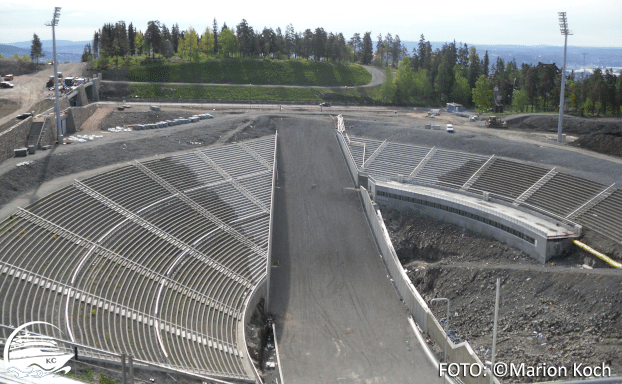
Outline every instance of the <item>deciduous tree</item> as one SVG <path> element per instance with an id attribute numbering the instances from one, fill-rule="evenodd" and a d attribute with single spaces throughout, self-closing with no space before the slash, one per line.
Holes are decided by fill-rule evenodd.
<path id="1" fill-rule="evenodd" d="M 485 75 L 481 75 L 477 81 L 476 86 L 472 91 L 473 101 L 477 110 L 481 112 L 490 110 L 492 106 L 493 98 L 493 93 L 489 86 L 488 80 Z"/>
<path id="2" fill-rule="evenodd" d="M 222 47 L 223 53 L 228 57 L 232 55 L 233 53 L 237 51 L 237 41 L 235 36 L 232 31 L 227 28 L 223 28 L 219 36 Z"/>

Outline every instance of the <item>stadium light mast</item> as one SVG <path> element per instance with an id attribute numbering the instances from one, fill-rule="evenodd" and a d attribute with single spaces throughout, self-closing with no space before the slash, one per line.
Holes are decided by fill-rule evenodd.
<path id="1" fill-rule="evenodd" d="M 53 34 L 53 53 L 54 75 L 55 101 L 55 110 L 57 126 L 58 138 L 58 143 L 62 143 L 63 139 L 63 135 L 62 130 L 60 116 L 59 93 L 58 76 L 57 57 L 56 53 L 55 34 L 55 28 L 58 24 L 58 21 L 60 14 L 61 7 L 55 7 L 53 18 L 50 24 L 46 24 L 46 26 L 51 26 Z"/>
<path id="2" fill-rule="evenodd" d="M 566 78 L 565 77 L 566 57 L 567 47 L 567 36 L 573 34 L 568 28 L 566 16 L 566 12 L 558 12 L 560 30 L 561 34 L 565 36 L 564 53 L 564 57 L 563 62 L 561 83 L 560 102 L 559 110 L 558 131 L 558 138 L 557 140 L 560 144 L 562 141 L 562 132 L 563 118 L 564 104 L 565 82 Z"/>

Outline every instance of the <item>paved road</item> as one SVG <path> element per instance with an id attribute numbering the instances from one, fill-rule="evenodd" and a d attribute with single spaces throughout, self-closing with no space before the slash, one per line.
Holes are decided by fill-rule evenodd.
<path id="1" fill-rule="evenodd" d="M 292 118 L 285 117 L 278 121 L 279 143 L 278 156 L 279 182 L 275 197 L 273 259 L 278 265 L 272 268 L 272 284 L 270 309 L 276 316 L 277 332 L 285 383 L 427 383 L 438 378 L 433 367 L 425 357 L 407 320 L 408 314 L 390 282 L 363 212 L 357 191 L 353 187 L 333 131 L 333 123 L 329 117 L 298 117 Z"/>

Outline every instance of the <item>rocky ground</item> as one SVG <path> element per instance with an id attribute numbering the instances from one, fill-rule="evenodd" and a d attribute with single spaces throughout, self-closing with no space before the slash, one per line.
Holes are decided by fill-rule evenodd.
<path id="1" fill-rule="evenodd" d="M 436 297 L 446 297 L 451 300 L 450 317 L 450 336 L 457 342 L 467 340 L 483 361 L 491 359 L 492 334 L 496 279 L 501 278 L 501 300 L 499 316 L 496 360 L 509 363 L 573 367 L 574 362 L 592 366 L 604 363 L 611 367 L 613 374 L 622 374 L 622 299 L 619 294 L 622 288 L 622 273 L 607 268 L 580 249 L 542 265 L 537 263 L 527 255 L 493 239 L 449 223 L 439 221 L 410 210 L 380 207 L 397 253 L 411 280 L 427 302 Z M 621 248 L 590 232 L 591 241 L 614 248 L 610 255 L 619 259 Z M 431 305 L 434 315 L 444 324 L 446 313 L 445 305 Z M 545 381 L 546 377 L 538 379 L 506 377 L 503 382 Z"/>

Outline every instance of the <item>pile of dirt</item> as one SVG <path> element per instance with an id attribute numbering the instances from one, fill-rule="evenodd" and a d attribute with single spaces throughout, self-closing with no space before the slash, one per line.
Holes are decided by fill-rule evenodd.
<path id="1" fill-rule="evenodd" d="M 440 221 L 413 211 L 382 206 L 381 210 L 395 249 L 412 282 L 428 303 L 432 298 L 445 297 L 451 299 L 450 318 L 450 337 L 456 342 L 467 340 L 482 360 L 491 360 L 493 317 L 496 279 L 501 278 L 501 302 L 499 316 L 497 346 L 497 361 L 537 366 L 545 364 L 556 367 L 567 366 L 572 373 L 572 364 L 577 363 L 593 366 L 604 363 L 611 367 L 612 374 L 622 373 L 622 299 L 619 295 L 622 277 L 617 271 L 605 268 L 602 262 L 596 262 L 581 250 L 576 250 L 545 265 L 541 265 L 524 253 L 488 237 L 450 223 Z M 619 256 L 622 248 L 591 232 L 583 238 L 594 247 L 603 246 L 613 256 Z M 443 305 L 430 305 L 436 317 L 444 324 L 447 308 Z M 505 377 L 506 382 L 544 381 L 550 378 Z M 582 269 L 580 264 L 591 263 L 595 269 Z"/>
<path id="2" fill-rule="evenodd" d="M 573 134 L 610 133 L 622 132 L 622 119 L 616 118 L 586 118 L 564 115 L 563 128 L 564 133 Z M 558 124 L 558 115 L 548 114 L 538 114 L 534 115 L 523 115 L 511 116 L 506 119 L 509 128 L 515 128 L 533 130 L 548 132 L 557 132 Z"/>
<path id="3" fill-rule="evenodd" d="M 102 82 L 101 81 L 100 90 L 100 97 L 104 100 L 111 97 L 129 97 L 131 93 L 127 83 Z"/>
<path id="4" fill-rule="evenodd" d="M 579 138 L 571 143 L 570 145 L 609 155 L 622 157 L 622 119 L 616 118 L 585 118 L 570 116 L 564 116 L 563 132 L 570 134 L 579 135 Z M 510 128 L 542 131 L 547 132 L 557 132 L 558 120 L 558 115 L 520 115 L 518 116 L 510 117 L 506 120 Z"/>
<path id="5" fill-rule="evenodd" d="M 577 140 L 573 141 L 570 145 L 588 149 L 601 153 L 618 157 L 622 157 L 622 130 L 618 132 L 606 133 L 592 133 L 580 136 Z"/>
<path id="6" fill-rule="evenodd" d="M 37 63 L 13 59 L 0 59 L 0 74 L 3 76 L 7 74 L 12 74 L 15 76 L 17 76 L 34 73 L 50 67 L 44 64 L 35 64 Z"/>
<path id="7" fill-rule="evenodd" d="M 283 121 L 284 117 L 280 116 L 266 116 L 264 115 L 253 121 L 242 130 L 234 134 L 228 139 L 227 143 L 234 143 L 254 139 L 273 134 L 276 132 L 276 120 L 279 119 Z M 286 116 L 285 119 L 289 119 Z"/>

